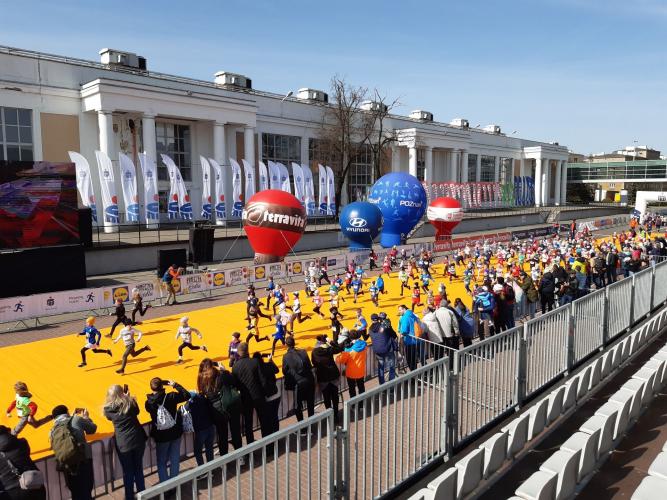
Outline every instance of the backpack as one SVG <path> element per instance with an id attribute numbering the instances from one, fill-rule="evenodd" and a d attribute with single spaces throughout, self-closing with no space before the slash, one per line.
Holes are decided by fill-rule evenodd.
<path id="1" fill-rule="evenodd" d="M 52 449 L 57 462 L 58 470 L 65 471 L 76 471 L 78 467 L 85 459 L 85 444 L 76 439 L 71 422 L 73 417 L 70 417 L 66 423 L 60 423 L 54 426 L 50 436 Z"/>
<path id="2" fill-rule="evenodd" d="M 418 338 L 427 339 L 428 339 L 428 329 L 426 325 L 421 321 L 418 319 L 416 319 L 414 325 L 414 336 Z"/>
<path id="3" fill-rule="evenodd" d="M 230 385 L 224 384 L 220 388 L 220 396 L 219 409 L 221 409 L 223 413 L 228 414 L 232 411 L 239 408 L 241 401 L 241 395 L 239 391 L 234 387 Z"/>
<path id="4" fill-rule="evenodd" d="M 491 312 L 495 307 L 495 300 L 491 294 L 487 292 L 478 296 L 478 299 L 484 313 L 485 312 Z"/>
<path id="5" fill-rule="evenodd" d="M 155 426 L 157 430 L 168 430 L 176 425 L 176 421 L 175 419 L 164 405 L 166 400 L 166 393 L 162 403 L 158 406 L 156 414 Z"/>
<path id="6" fill-rule="evenodd" d="M 194 433 L 193 421 L 192 416 L 186 404 L 180 407 L 182 419 L 182 424 L 183 432 L 188 433 Z"/>

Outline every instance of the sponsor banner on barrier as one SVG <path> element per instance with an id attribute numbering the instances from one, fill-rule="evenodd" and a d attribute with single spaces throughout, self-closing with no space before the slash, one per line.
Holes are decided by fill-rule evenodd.
<path id="1" fill-rule="evenodd" d="M 512 233 L 508 232 L 502 232 L 498 233 L 489 233 L 467 237 L 454 238 L 450 240 L 440 241 L 434 242 L 434 251 L 438 252 L 442 252 L 461 249 L 467 245 L 469 246 L 473 246 L 478 243 L 481 243 L 487 240 L 495 242 L 509 242 L 512 238 Z"/>
<path id="2" fill-rule="evenodd" d="M 24 319 L 33 318 L 39 316 L 38 304 L 34 296 L 28 296 L 26 297 L 19 297 L 0 299 L 0 323 L 15 321 L 19 321 Z"/>
<path id="3" fill-rule="evenodd" d="M 303 262 L 299 261 L 292 261 L 294 262 L 289 262 L 287 268 L 288 276 L 294 276 L 301 275 L 303 274 L 305 269 L 304 266 Z"/>
<path id="4" fill-rule="evenodd" d="M 266 275 L 265 279 L 268 280 L 269 277 L 273 277 L 275 279 L 281 279 L 287 277 L 286 264 L 282 263 L 273 263 L 266 265 Z"/>
<path id="5" fill-rule="evenodd" d="M 213 271 L 208 273 L 208 283 L 210 288 L 214 289 L 218 288 L 222 288 L 226 286 L 226 276 L 224 271 Z"/>
<path id="6" fill-rule="evenodd" d="M 251 282 L 255 282 L 267 280 L 268 279 L 267 274 L 267 266 L 263 265 L 258 265 L 253 268 L 253 271 L 251 275 Z"/>
<path id="7" fill-rule="evenodd" d="M 516 239 L 521 240 L 531 238 L 543 237 L 549 235 L 553 235 L 553 229 L 550 225 L 546 227 L 535 228 L 527 230 L 513 231 L 511 234 L 512 239 Z"/>
<path id="8" fill-rule="evenodd" d="M 138 290 L 142 297 L 144 302 L 147 302 L 153 300 L 158 299 L 162 297 L 162 288 L 159 281 L 148 281 L 146 282 L 142 282 L 129 285 L 130 291 L 130 301 L 132 298 L 132 293 L 135 288 Z"/>
<path id="9" fill-rule="evenodd" d="M 205 291 L 209 289 L 208 282 L 207 273 L 199 273 L 193 274 L 184 275 L 179 278 L 181 287 L 180 292 L 181 294 L 196 293 Z"/>
<path id="10" fill-rule="evenodd" d="M 102 300 L 100 307 L 113 307 L 117 299 L 121 299 L 123 302 L 127 302 L 131 300 L 130 292 L 132 287 L 131 285 L 116 285 L 118 286 L 107 287 L 102 289 L 103 293 Z"/>
<path id="11" fill-rule="evenodd" d="M 101 306 L 103 294 L 103 289 L 97 288 L 63 292 L 59 292 L 62 311 L 63 312 L 74 312 L 97 309 Z"/>
<path id="12" fill-rule="evenodd" d="M 248 267 L 240 267 L 242 268 L 227 270 L 225 271 L 226 277 L 226 286 L 234 286 L 243 284 L 248 283 Z"/>

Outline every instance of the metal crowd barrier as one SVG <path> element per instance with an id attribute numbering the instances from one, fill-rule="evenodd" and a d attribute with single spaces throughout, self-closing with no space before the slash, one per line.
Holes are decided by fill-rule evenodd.
<path id="1" fill-rule="evenodd" d="M 612 339 L 630 327 L 632 318 L 632 303 L 633 297 L 632 293 L 633 289 L 633 284 L 631 279 L 624 279 L 608 286 L 604 290 L 606 291 L 608 308 L 607 313 L 607 321 L 606 321 L 609 339 Z"/>
<path id="2" fill-rule="evenodd" d="M 634 293 L 633 300 L 633 322 L 636 322 L 640 320 L 648 314 L 651 308 L 651 298 L 653 278 L 653 269 L 650 267 L 632 276 L 633 282 L 633 289 Z"/>
<path id="3" fill-rule="evenodd" d="M 585 296 L 572 302 L 573 331 L 574 353 L 574 363 L 579 362 L 604 345 L 604 336 L 605 326 L 603 320 L 605 316 L 605 295 L 603 291 L 599 291 Z"/>

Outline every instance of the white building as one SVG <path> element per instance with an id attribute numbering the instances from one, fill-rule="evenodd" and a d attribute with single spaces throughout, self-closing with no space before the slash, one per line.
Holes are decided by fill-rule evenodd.
<path id="1" fill-rule="evenodd" d="M 318 136 L 326 93 L 303 88 L 292 97 L 252 89 L 249 78 L 225 72 L 215 73 L 210 82 L 146 71 L 146 60 L 135 55 L 107 49 L 100 52 L 101 63 L 0 46 L 0 159 L 68 161 L 67 150 L 80 151 L 88 160 L 96 176 L 94 151 L 99 148 L 116 161 L 120 150 L 137 160 L 137 153 L 143 151 L 155 158 L 161 153 L 168 153 L 180 168 L 191 192 L 194 212 L 198 214 L 201 184 L 200 154 L 217 160 L 221 165 L 229 165 L 229 157 L 256 163 L 257 159 L 278 161 L 288 165 L 293 162 L 317 165 L 313 149 Z M 565 200 L 567 148 L 556 144 L 533 141 L 506 135 L 495 125 L 482 128 L 469 127 L 467 120 L 457 119 L 448 124 L 434 121 L 430 112 L 416 111 L 407 116 L 389 116 L 386 127 L 395 131 L 399 140 L 392 147 L 391 169 L 408 171 L 425 181 L 488 181 L 511 182 L 514 175 L 526 175 L 537 179 L 535 198 L 540 205 L 559 204 Z M 373 182 L 370 157 L 359 159 L 349 177 L 348 193 L 365 192 Z M 166 167 L 159 168 L 162 213 L 168 190 Z"/>

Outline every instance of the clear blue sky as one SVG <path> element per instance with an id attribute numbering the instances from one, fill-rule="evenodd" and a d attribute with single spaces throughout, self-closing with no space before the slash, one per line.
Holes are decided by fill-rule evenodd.
<path id="1" fill-rule="evenodd" d="M 663 0 L 410 0 L 309 2 L 252 0 L 202 1 L 61 1 L 0 0 L 0 44 L 96 60 L 102 46 L 134 51 L 148 58 L 149 69 L 208 80 L 220 69 L 250 75 L 255 88 L 282 93 L 305 86 L 327 90 L 332 74 L 344 75 L 350 83 L 378 89 L 391 98 L 400 97 L 402 114 L 414 109 L 429 109 L 440 122 L 457 117 L 467 117 L 472 125 L 498 123 L 508 132 L 516 130 L 521 137 L 560 142 L 581 153 L 608 151 L 637 142 L 667 151 L 665 116 L 667 109 L 667 1 Z"/>

